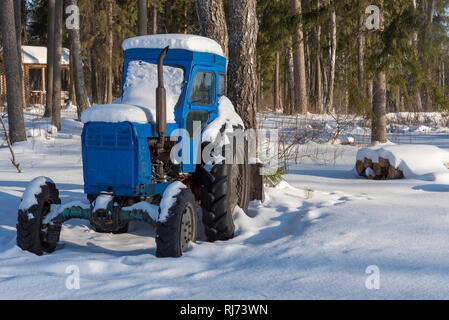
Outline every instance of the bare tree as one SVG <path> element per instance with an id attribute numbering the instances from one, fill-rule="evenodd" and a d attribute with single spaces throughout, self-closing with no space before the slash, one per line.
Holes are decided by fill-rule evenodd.
<path id="1" fill-rule="evenodd" d="M 196 0 L 195 2 L 199 25 L 200 25 L 201 35 L 211 38 L 218 42 L 222 47 L 225 57 L 228 57 L 228 44 L 229 40 L 228 29 L 226 22 L 225 11 L 224 12 L 223 0 Z"/>
<path id="2" fill-rule="evenodd" d="M 229 66 L 228 79 L 229 97 L 235 107 L 237 112 L 243 120 L 246 128 L 257 128 L 256 111 L 257 75 L 256 64 L 257 56 L 256 49 L 258 30 L 258 23 L 256 11 L 256 0 L 229 0 L 229 29 L 230 33 L 229 48 Z"/>
<path id="3" fill-rule="evenodd" d="M 81 50 L 80 33 L 79 26 L 68 30 L 69 31 L 71 47 L 71 57 L 73 61 L 73 67 L 71 71 L 73 76 L 77 106 L 78 119 L 80 120 L 83 111 L 90 106 L 85 85 L 85 79 L 83 69 L 82 54 Z M 70 4 L 77 6 L 78 4 L 78 0 L 70 0 Z"/>
<path id="4" fill-rule="evenodd" d="M 53 78 L 52 113 L 52 118 L 51 122 L 59 131 L 61 128 L 61 100 L 62 78 L 61 66 L 62 54 L 62 31 L 63 9 L 63 1 L 56 1 L 55 7 L 55 11 L 54 40 L 54 62 Z"/>
<path id="5" fill-rule="evenodd" d="M 141 37 L 148 34 L 147 24 L 148 18 L 148 12 L 147 14 L 148 6 L 148 0 L 138 0 L 138 33 Z"/>
<path id="6" fill-rule="evenodd" d="M 48 0 L 48 19 L 47 54 L 47 58 L 46 81 L 46 106 L 45 110 L 44 117 L 52 117 L 53 99 L 53 84 L 54 62 L 54 45 L 55 7 L 55 0 Z"/>
<path id="7" fill-rule="evenodd" d="M 301 21 L 297 27 L 294 36 L 294 61 L 295 83 L 295 107 L 299 113 L 303 114 L 307 113 L 308 109 L 308 103 L 306 73 L 305 61 L 304 46 L 304 42 L 303 27 Z M 300 17 L 302 13 L 301 0 L 291 0 L 292 4 L 292 14 Z"/>
<path id="8" fill-rule="evenodd" d="M 19 52 L 17 47 L 17 43 L 15 25 L 14 5 L 13 0 L 2 0 L 0 7 L 0 16 L 2 27 L 2 37 L 4 61 L 7 91 L 7 101 L 9 132 L 11 143 L 18 142 L 26 140 L 26 136 L 23 111 L 22 98 L 22 89 L 19 65 Z"/>

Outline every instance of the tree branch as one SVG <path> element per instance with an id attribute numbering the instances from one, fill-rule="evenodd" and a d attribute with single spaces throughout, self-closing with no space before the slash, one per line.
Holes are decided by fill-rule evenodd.
<path id="1" fill-rule="evenodd" d="M 6 138 L 7 143 L 12 156 L 11 161 L 12 163 L 16 168 L 18 172 L 18 173 L 22 173 L 22 169 L 20 168 L 20 164 L 16 162 L 15 154 L 14 153 L 11 142 L 9 136 L 8 131 L 6 128 L 5 121 L 4 123 L 3 117 L 7 114 L 2 114 L 4 115 L 0 115 L 0 121 L 2 125 L 5 132 Z"/>

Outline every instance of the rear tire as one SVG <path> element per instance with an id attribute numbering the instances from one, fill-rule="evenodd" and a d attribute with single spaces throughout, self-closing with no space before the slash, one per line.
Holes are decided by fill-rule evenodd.
<path id="1" fill-rule="evenodd" d="M 245 137 L 243 143 L 237 143 L 235 139 L 233 144 L 236 148 L 233 152 L 233 164 L 215 164 L 210 171 L 201 166 L 200 176 L 202 189 L 201 196 L 201 204 L 203 212 L 203 222 L 207 239 L 212 242 L 219 240 L 228 240 L 234 237 L 235 227 L 233 220 L 233 214 L 237 204 L 247 214 L 250 196 L 250 175 L 248 161 L 248 143 Z M 222 154 L 224 158 L 227 153 L 224 148 Z M 238 138 L 237 134 L 234 139 Z"/>
<path id="2" fill-rule="evenodd" d="M 181 257 L 183 252 L 187 251 L 190 242 L 195 242 L 197 234 L 196 211 L 196 204 L 194 195 L 190 189 L 182 189 L 176 198 L 176 200 L 172 207 L 168 210 L 169 215 L 166 221 L 158 224 L 157 229 L 156 243 L 157 247 L 156 254 L 157 257 Z"/>
<path id="3" fill-rule="evenodd" d="M 37 255 L 41 255 L 45 252 L 50 253 L 54 251 L 58 243 L 61 230 L 61 225 L 52 224 L 54 225 L 43 225 L 42 222 L 45 217 L 49 212 L 52 204 L 60 204 L 59 192 L 54 183 L 48 179 L 44 185 L 40 186 L 41 192 L 35 196 L 37 204 L 35 204 L 25 209 L 19 209 L 18 213 L 17 234 L 17 244 L 21 249 L 26 250 Z"/>
<path id="4" fill-rule="evenodd" d="M 238 202 L 238 197 L 236 185 L 239 172 L 237 165 L 232 165 L 220 164 L 214 166 L 210 172 L 201 167 L 201 182 L 202 186 L 201 201 L 203 212 L 203 223 L 208 241 L 227 240 L 233 238 L 235 229 L 232 215 Z"/>

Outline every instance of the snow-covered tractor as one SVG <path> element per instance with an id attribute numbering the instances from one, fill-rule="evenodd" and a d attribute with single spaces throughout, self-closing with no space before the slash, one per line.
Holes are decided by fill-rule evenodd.
<path id="1" fill-rule="evenodd" d="M 197 237 L 197 205 L 202 208 L 202 224 L 208 241 L 227 240 L 234 236 L 233 212 L 237 205 L 247 213 L 249 201 L 263 198 L 263 185 L 258 164 L 248 164 L 248 141 L 241 118 L 236 114 L 233 105 L 226 96 L 226 60 L 219 44 L 209 38 L 187 35 L 154 35 L 128 39 L 123 42 L 124 55 L 122 97 L 107 105 L 97 105 L 86 110 L 83 114 L 82 148 L 84 188 L 88 201 L 78 201 L 62 204 L 56 186 L 49 178 L 39 177 L 32 181 L 24 194 L 18 211 L 17 244 L 22 249 L 40 255 L 54 251 L 59 241 L 62 225 L 65 221 L 75 218 L 88 220 L 95 231 L 107 233 L 126 233 L 130 222 L 136 220 L 156 225 L 157 257 L 179 257 Z"/>

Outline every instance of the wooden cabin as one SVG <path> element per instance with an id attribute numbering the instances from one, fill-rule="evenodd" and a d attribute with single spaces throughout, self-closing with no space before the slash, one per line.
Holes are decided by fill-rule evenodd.
<path id="1" fill-rule="evenodd" d="M 23 94 L 24 96 L 25 108 L 36 104 L 45 105 L 46 101 L 46 87 L 45 89 L 47 62 L 47 47 L 35 46 L 24 46 L 22 48 L 22 71 L 24 83 Z M 70 86 L 70 50 L 63 48 L 61 63 L 62 63 L 62 98 L 61 105 L 68 97 L 68 93 Z M 4 62 L 2 48 L 0 48 L 0 106 L 3 106 L 6 100 L 6 84 L 4 68 Z"/>

